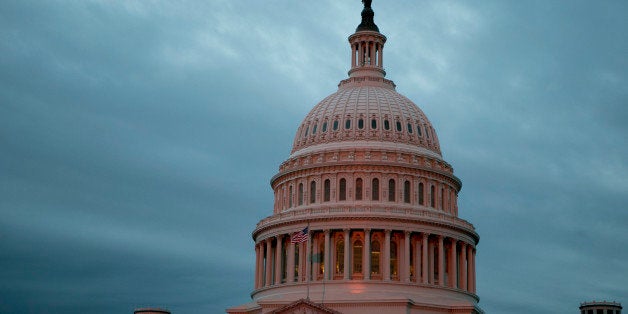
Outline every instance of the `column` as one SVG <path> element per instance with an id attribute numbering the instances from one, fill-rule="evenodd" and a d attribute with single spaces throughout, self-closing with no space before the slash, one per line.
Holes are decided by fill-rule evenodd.
<path id="1" fill-rule="evenodd" d="M 445 282 L 444 277 L 445 273 L 444 252 L 444 239 L 442 235 L 439 235 L 438 240 L 438 281 L 440 286 L 445 286 Z"/>
<path id="2" fill-rule="evenodd" d="M 428 263 L 429 261 L 428 269 L 429 267 L 428 276 L 428 280 L 431 285 L 435 284 L 435 277 L 434 279 L 435 271 L 435 260 L 434 262 L 435 256 L 434 245 L 432 241 L 428 241 Z"/>
<path id="3" fill-rule="evenodd" d="M 370 250 L 371 252 L 370 245 L 370 229 L 366 228 L 365 230 L 364 228 L 364 233 L 365 239 L 363 257 L 363 268 L 364 280 L 369 280 L 371 271 L 370 270 L 371 266 L 370 265 L 371 258 L 370 260 Z"/>
<path id="4" fill-rule="evenodd" d="M 269 237 L 267 240 L 266 238 L 266 263 L 265 272 L 266 270 L 265 277 L 265 286 L 270 286 L 272 283 L 272 253 L 272 241 Z"/>
<path id="5" fill-rule="evenodd" d="M 294 281 L 295 265 L 295 244 L 291 242 L 290 243 L 288 248 L 287 259 L 287 280 L 286 278 L 287 283 L 293 283 Z"/>
<path id="6" fill-rule="evenodd" d="M 344 279 L 350 279 L 350 261 L 349 257 L 351 244 L 350 237 L 350 229 L 344 229 L 344 244 L 345 242 L 344 249 Z"/>
<path id="7" fill-rule="evenodd" d="M 331 265 L 331 242 L 330 231 L 331 230 L 328 229 L 324 230 L 324 237 L 325 235 L 324 242 L 324 268 L 323 279 L 326 280 L 330 280 L 332 276 L 330 276 L 333 272 L 333 268 Z"/>
<path id="8" fill-rule="evenodd" d="M 303 242 L 299 244 L 299 269 L 298 273 L 299 277 L 299 281 L 305 281 L 306 279 L 305 274 L 307 273 L 305 272 L 306 266 L 306 249 L 307 243 Z"/>
<path id="9" fill-rule="evenodd" d="M 312 231 L 308 229 L 308 239 L 306 243 L 306 251 L 305 255 L 306 259 L 305 264 L 305 281 L 309 283 L 312 279 L 312 235 L 313 235 Z"/>
<path id="10" fill-rule="evenodd" d="M 416 239 L 415 240 L 414 247 L 415 245 L 414 254 L 414 258 L 413 262 L 414 270 L 414 279 L 417 283 L 421 282 L 420 276 L 421 272 L 421 265 L 422 265 L 420 261 L 421 255 L 421 248 L 420 244 L 421 242 Z"/>
<path id="11" fill-rule="evenodd" d="M 259 244 L 256 243 L 255 246 L 255 252 L 256 256 L 255 263 L 255 274 L 254 285 L 254 289 L 258 289 L 259 288 L 260 274 L 260 266 L 259 268 L 260 262 L 260 249 Z"/>
<path id="12" fill-rule="evenodd" d="M 428 275 L 428 238 L 430 236 L 426 233 L 422 233 L 422 283 L 427 285 L 429 276 Z"/>
<path id="13" fill-rule="evenodd" d="M 467 244 L 463 242 L 461 248 L 461 258 L 459 262 L 460 274 L 460 289 L 467 290 Z"/>
<path id="14" fill-rule="evenodd" d="M 378 63 L 380 68 L 383 68 L 383 44 L 379 44 L 379 56 L 378 54 L 379 59 Z"/>
<path id="15" fill-rule="evenodd" d="M 391 234 L 391 230 L 385 230 L 385 236 L 383 252 L 384 254 L 382 268 L 383 266 L 383 280 L 386 281 L 390 281 L 390 248 Z"/>
<path id="16" fill-rule="evenodd" d="M 371 66 L 375 66 L 376 65 L 375 42 L 371 42 L 369 43 L 370 49 L 370 64 Z"/>
<path id="17" fill-rule="evenodd" d="M 467 291 L 472 292 L 473 292 L 473 248 L 470 244 L 467 247 Z"/>
<path id="18" fill-rule="evenodd" d="M 362 66 L 364 61 L 364 56 L 362 42 L 358 42 L 358 66 Z"/>
<path id="19" fill-rule="evenodd" d="M 352 44 L 351 47 L 351 62 L 352 68 L 356 66 L 356 48 L 355 44 Z"/>
<path id="20" fill-rule="evenodd" d="M 448 270 L 449 276 L 449 286 L 455 288 L 456 286 L 457 277 L 456 270 L 456 239 L 450 238 L 449 262 L 449 272 Z"/>
<path id="21" fill-rule="evenodd" d="M 411 232 L 406 230 L 405 234 L 404 245 L 404 256 L 403 277 L 403 281 L 408 282 L 410 282 L 410 253 L 411 255 L 410 248 L 410 238 Z"/>
<path id="22" fill-rule="evenodd" d="M 276 237 L 277 241 L 275 259 L 275 284 L 281 284 L 282 276 L 283 275 L 282 268 L 283 243 L 282 242 L 283 235 L 279 235 Z"/>

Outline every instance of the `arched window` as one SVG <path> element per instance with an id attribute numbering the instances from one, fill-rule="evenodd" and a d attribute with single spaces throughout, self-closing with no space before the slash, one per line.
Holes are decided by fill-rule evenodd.
<path id="1" fill-rule="evenodd" d="M 393 202 L 395 201 L 395 183 L 394 179 L 390 179 L 389 181 L 388 188 L 388 201 Z"/>
<path id="2" fill-rule="evenodd" d="M 402 126 L 400 121 L 396 121 L 396 130 L 399 132 L 403 131 L 402 130 Z"/>
<path id="3" fill-rule="evenodd" d="M 413 132 L 413 129 L 411 123 L 408 123 L 407 125 L 407 129 L 410 134 L 414 133 Z"/>
<path id="4" fill-rule="evenodd" d="M 318 258 L 319 264 L 318 274 L 323 275 L 325 271 L 325 262 L 324 264 L 325 258 L 325 249 L 324 245 L 325 245 L 324 241 L 320 241 L 319 250 L 319 254 L 318 252 L 319 260 Z"/>
<path id="5" fill-rule="evenodd" d="M 289 193 L 288 208 L 291 208 L 292 207 L 293 197 L 293 187 L 291 184 L 289 187 Z"/>
<path id="6" fill-rule="evenodd" d="M 364 121 L 361 117 L 358 121 L 358 129 L 363 129 L 364 127 Z"/>
<path id="7" fill-rule="evenodd" d="M 398 253 L 397 247 L 397 243 L 393 241 L 391 241 L 390 246 L 390 269 L 391 279 L 398 279 L 399 274 L 398 273 L 398 257 L 397 253 Z"/>
<path id="8" fill-rule="evenodd" d="M 426 138 L 428 139 L 430 138 L 429 133 L 429 127 L 428 129 L 427 125 L 425 125 L 425 130 Z"/>
<path id="9" fill-rule="evenodd" d="M 330 201 L 330 180 L 328 179 L 327 178 L 324 182 L 324 202 L 326 202 Z"/>
<path id="10" fill-rule="evenodd" d="M 327 121 L 325 121 L 322 126 L 322 131 L 323 133 L 327 131 Z"/>
<path id="11" fill-rule="evenodd" d="M 421 183 L 419 183 L 418 193 L 419 199 L 419 203 L 420 205 L 424 205 L 424 185 L 421 181 Z"/>
<path id="12" fill-rule="evenodd" d="M 410 203 L 410 182 L 406 180 L 404 183 L 404 202 L 406 203 Z"/>
<path id="13" fill-rule="evenodd" d="M 353 257 L 352 270 L 354 274 L 358 274 L 362 273 L 362 257 L 363 245 L 361 241 L 357 239 L 354 243 L 353 248 Z"/>
<path id="14" fill-rule="evenodd" d="M 377 121 L 376 119 L 372 119 L 371 122 L 371 129 L 376 129 L 377 127 Z"/>
<path id="15" fill-rule="evenodd" d="M 334 120 L 333 123 L 333 129 L 335 132 L 338 128 L 338 120 Z"/>
<path id="16" fill-rule="evenodd" d="M 417 132 L 418 136 L 422 137 L 422 133 L 420 124 L 417 124 Z"/>
<path id="17" fill-rule="evenodd" d="M 384 129 L 386 130 L 390 130 L 390 125 L 389 120 L 385 119 L 387 120 L 384 120 Z M 307 131 L 306 132 L 307 134 Z"/>
<path id="18" fill-rule="evenodd" d="M 375 240 L 374 240 L 372 241 L 371 242 L 371 275 L 378 275 L 381 273 L 380 270 L 380 258 L 381 252 L 380 245 L 379 241 Z"/>
<path id="19" fill-rule="evenodd" d="M 378 178 L 374 178 L 372 181 L 372 197 L 371 199 L 375 201 L 379 200 L 379 182 Z"/>
<path id="20" fill-rule="evenodd" d="M 298 190 L 298 206 L 303 205 L 303 200 L 304 192 L 303 183 L 299 183 Z"/>
<path id="21" fill-rule="evenodd" d="M 335 273 L 338 274 L 343 274 L 344 272 L 344 242 L 343 240 L 339 240 L 336 244 L 336 258 Z"/>
<path id="22" fill-rule="evenodd" d="M 315 181 L 311 181 L 310 186 L 310 202 L 311 204 L 315 203 L 316 199 L 316 183 Z"/>
<path id="23" fill-rule="evenodd" d="M 430 187 L 430 205 L 433 209 L 435 206 L 435 188 L 432 184 Z"/>
<path id="24" fill-rule="evenodd" d="M 345 124 L 345 129 L 350 129 L 351 127 L 351 121 L 350 119 L 346 119 Z"/>
<path id="25" fill-rule="evenodd" d="M 357 178 L 355 184 L 355 199 L 358 200 L 362 200 L 362 194 L 363 186 L 363 182 L 361 178 Z"/>
<path id="26" fill-rule="evenodd" d="M 316 134 L 317 128 L 317 124 L 316 124 L 313 126 L 312 135 Z"/>
<path id="27" fill-rule="evenodd" d="M 440 209 L 443 210 L 445 209 L 444 202 L 445 199 L 444 194 L 444 188 L 441 188 L 440 199 Z"/>

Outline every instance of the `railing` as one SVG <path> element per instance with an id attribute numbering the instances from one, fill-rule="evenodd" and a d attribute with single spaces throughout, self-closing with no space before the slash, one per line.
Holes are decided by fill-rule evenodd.
<path id="1" fill-rule="evenodd" d="M 296 219 L 309 217 L 316 218 L 324 216 L 334 217 L 343 216 L 354 216 L 399 217 L 417 217 L 439 222 L 446 222 L 464 228 L 472 230 L 474 228 L 472 224 L 460 218 L 444 213 L 426 209 L 377 207 L 354 206 L 350 207 L 321 207 L 291 210 L 270 216 L 263 219 L 257 224 L 257 230 L 274 222 L 292 218 Z"/>

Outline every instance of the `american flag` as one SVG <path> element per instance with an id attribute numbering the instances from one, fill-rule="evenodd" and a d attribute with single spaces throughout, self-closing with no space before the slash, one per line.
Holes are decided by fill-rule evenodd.
<path id="1" fill-rule="evenodd" d="M 308 227 L 307 227 L 302 230 L 291 235 L 291 243 L 300 243 L 305 242 L 307 241 L 309 236 L 308 231 Z"/>

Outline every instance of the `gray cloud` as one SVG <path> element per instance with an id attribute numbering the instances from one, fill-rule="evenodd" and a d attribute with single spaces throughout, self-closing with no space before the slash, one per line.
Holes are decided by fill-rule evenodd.
<path id="1" fill-rule="evenodd" d="M 137 306 L 164 306 L 176 313 L 219 313 L 227 307 L 247 302 L 253 283 L 253 252 L 250 233 L 259 219 L 271 214 L 273 200 L 268 181 L 288 154 L 297 125 L 315 103 L 335 90 L 337 82 L 347 75 L 349 54 L 346 39 L 359 22 L 360 3 L 334 1 L 290 3 L 281 1 L 141 2 L 16 2 L 3 3 L 0 14 L 0 270 L 0 313 L 56 312 L 129 313 Z M 628 168 L 626 164 L 628 77 L 625 3 L 547 2 L 488 2 L 472 5 L 451 1 L 374 3 L 377 24 L 388 38 L 385 62 L 388 77 L 397 83 L 398 91 L 412 99 L 426 112 L 438 131 L 444 155 L 465 185 L 460 196 L 460 215 L 475 224 L 482 238 L 478 251 L 478 294 L 487 313 L 571 313 L 581 301 L 603 298 L 626 302 L 628 224 Z"/>

